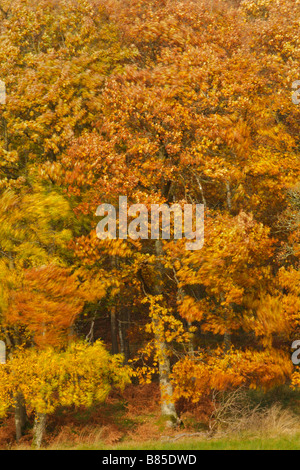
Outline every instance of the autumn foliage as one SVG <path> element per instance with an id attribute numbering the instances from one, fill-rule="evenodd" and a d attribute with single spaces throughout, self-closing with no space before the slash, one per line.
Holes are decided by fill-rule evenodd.
<path id="1" fill-rule="evenodd" d="M 42 414 L 52 414 L 58 407 L 75 405 L 88 407 L 105 400 L 112 386 L 122 388 L 130 382 L 130 370 L 122 367 L 122 356 L 110 356 L 99 340 L 92 345 L 81 343 L 73 344 L 64 351 L 56 351 L 50 348 L 42 352 L 32 349 L 25 351 L 21 350 L 0 370 L 2 387 L 1 392 L 1 414 L 11 405 L 17 392 L 23 395 L 29 411 Z"/>
<path id="2" fill-rule="evenodd" d="M 191 405 L 207 398 L 216 390 L 231 390 L 241 386 L 266 390 L 280 384 L 300 387 L 299 371 L 291 362 L 291 345 L 300 332 L 299 221 L 300 202 L 299 177 L 299 107 L 292 103 L 292 83 L 300 77 L 299 4 L 292 0 L 195 1 L 157 0 L 68 0 L 18 1 L 0 0 L 0 79 L 6 82 L 6 104 L 0 107 L 0 338 L 7 343 L 8 362 L 0 371 L 1 411 L 9 409 L 20 392 L 28 409 L 43 414 L 54 413 L 58 406 L 88 406 L 105 399 L 112 384 L 125 385 L 129 380 L 160 384 L 162 413 L 178 424 L 177 403 L 183 399 Z M 127 196 L 129 204 L 203 204 L 205 213 L 205 242 L 202 250 L 186 251 L 185 240 L 99 240 L 96 235 L 96 208 L 104 202 L 118 207 L 119 196 Z"/>

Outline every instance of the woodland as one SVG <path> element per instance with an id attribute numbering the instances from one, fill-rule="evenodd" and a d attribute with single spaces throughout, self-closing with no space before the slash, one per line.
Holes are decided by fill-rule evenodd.
<path id="1" fill-rule="evenodd" d="M 0 364 L 0 447 L 6 448 L 24 443 L 38 449 L 67 422 L 71 433 L 73 416 L 84 416 L 89 430 L 97 423 L 109 430 L 112 444 L 124 436 L 113 420 L 121 406 L 125 406 L 131 434 L 137 433 L 130 419 L 145 415 L 146 424 L 139 423 L 141 433 L 151 437 L 154 420 L 163 434 L 214 432 L 232 407 L 239 409 L 237 397 L 243 396 L 242 416 L 248 416 L 247 399 L 254 394 L 264 399 L 282 390 L 300 406 L 300 370 L 292 359 L 292 343 L 300 338 L 300 228 L 300 109 L 295 82 L 300 79 L 300 2 L 289 0 L 0 0 L 0 79 L 5 85 L 5 98 L 0 105 L 0 339 L 6 345 L 6 363 Z M 117 208 L 121 196 L 126 196 L 129 204 L 204 204 L 204 244 L 200 250 L 187 251 L 185 239 L 99 239 L 96 233 L 98 205 L 110 204 Z"/>

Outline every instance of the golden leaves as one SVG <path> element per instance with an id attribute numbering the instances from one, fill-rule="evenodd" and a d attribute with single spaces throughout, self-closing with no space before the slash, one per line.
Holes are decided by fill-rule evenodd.
<path id="1" fill-rule="evenodd" d="M 68 406 L 72 405 L 90 407 L 93 403 L 104 401 L 112 386 L 123 389 L 126 384 L 130 383 L 130 368 L 122 366 L 123 357 L 119 356 L 110 356 L 100 340 L 91 345 L 86 343 L 74 343 L 64 351 L 49 349 L 38 351 L 34 349 L 17 351 L 5 366 L 0 366 L 0 391 L 1 403 L 0 412 L 4 413 L 12 402 L 17 391 L 23 394 L 28 410 L 32 410 L 36 413 L 47 413 L 52 414 L 58 406 Z"/>
<path id="2" fill-rule="evenodd" d="M 201 352 L 194 358 L 186 358 L 176 363 L 171 376 L 174 387 L 174 392 L 176 399 L 183 397 L 193 402 L 197 402 L 214 390 L 226 390 L 238 387 L 242 385 L 246 385 L 252 388 L 262 387 L 266 389 L 284 382 L 291 377 L 292 371 L 292 366 L 288 356 L 272 348 L 259 352 L 251 349 L 241 350 L 232 348 L 226 353 L 220 348 L 214 351 Z"/>

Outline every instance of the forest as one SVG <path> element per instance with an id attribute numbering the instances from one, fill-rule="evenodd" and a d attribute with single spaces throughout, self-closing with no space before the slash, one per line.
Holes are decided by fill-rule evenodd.
<path id="1" fill-rule="evenodd" d="M 300 321 L 300 2 L 293 0 L 0 0 L 0 336 L 2 356 L 0 367 L 0 449 L 4 449 L 127 444 L 140 448 L 148 441 L 181 443 L 186 435 L 208 442 L 251 430 L 266 429 L 266 437 L 299 436 L 295 446 L 300 449 Z M 129 238 L 117 217 L 115 237 L 97 237 L 97 227 L 110 206 L 121 215 L 121 197 L 140 214 L 143 207 L 203 207 L 204 239 L 201 249 L 186 249 L 187 237 L 175 237 L 175 220 L 171 219 L 170 237 L 137 236 Z M 136 222 L 136 234 L 146 229 Z"/>

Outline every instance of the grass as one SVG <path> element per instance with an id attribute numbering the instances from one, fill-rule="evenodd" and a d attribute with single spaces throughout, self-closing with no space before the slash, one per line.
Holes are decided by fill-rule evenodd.
<path id="1" fill-rule="evenodd" d="M 90 446 L 84 445 L 82 446 L 72 447 L 72 450 L 111 450 L 115 451 L 122 450 L 189 450 L 275 450 L 300 450 L 300 433 L 294 436 L 284 436 L 271 438 L 265 437 L 260 438 L 256 437 L 252 438 L 226 438 L 207 440 L 184 440 L 180 442 L 166 443 L 161 442 L 131 443 L 114 446 L 106 446 L 101 443 Z"/>

